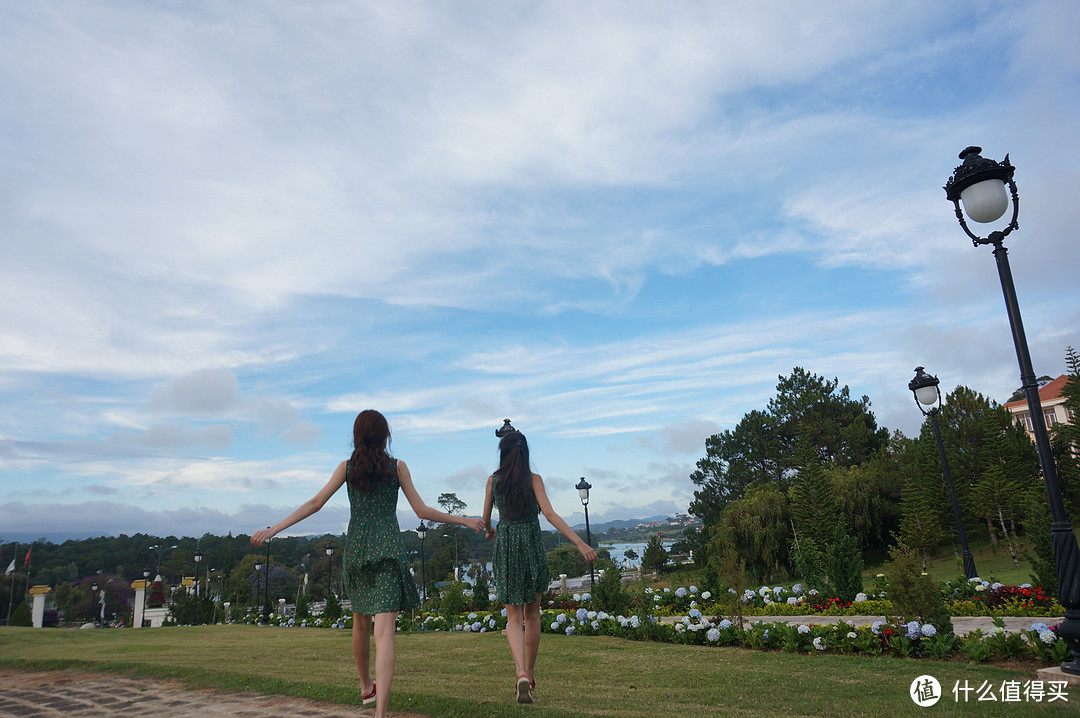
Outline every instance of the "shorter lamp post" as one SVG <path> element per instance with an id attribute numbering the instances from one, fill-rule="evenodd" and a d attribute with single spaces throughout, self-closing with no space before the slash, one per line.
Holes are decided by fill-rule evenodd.
<path id="1" fill-rule="evenodd" d="M 332 558 L 336 547 L 332 542 L 328 542 L 325 549 L 326 554 L 328 558 L 328 594 L 334 593 L 333 588 L 333 580 L 332 576 L 333 572 L 333 560 Z"/>
<path id="2" fill-rule="evenodd" d="M 98 601 L 98 593 L 99 585 L 97 581 L 94 581 L 91 586 L 92 592 L 92 598 L 91 605 L 93 613 L 93 620 L 95 627 L 99 626 L 98 621 L 98 612 L 94 607 L 96 602 Z"/>
<path id="3" fill-rule="evenodd" d="M 261 605 L 261 601 L 262 561 L 257 560 L 254 566 L 256 574 L 256 587 L 255 606 L 255 610 L 258 611 Z"/>
<path id="4" fill-rule="evenodd" d="M 161 567 L 160 567 L 163 550 L 169 550 L 178 548 L 178 545 L 174 545 L 167 547 L 163 547 L 159 545 L 151 545 L 148 550 L 156 551 L 157 557 L 156 576 L 160 576 Z"/>
<path id="5" fill-rule="evenodd" d="M 591 531 L 589 525 L 589 518 L 588 509 L 590 484 L 582 476 L 576 486 L 584 509 L 587 535 L 587 543 L 591 548 Z M 590 582 L 591 586 L 595 587 L 595 575 L 593 569 L 593 563 L 590 561 Z"/>
<path id="6" fill-rule="evenodd" d="M 265 583 L 264 600 L 262 618 L 263 625 L 269 624 L 270 603 L 269 600 L 269 580 L 270 558 L 270 547 L 271 539 L 266 539 Z"/>
<path id="7" fill-rule="evenodd" d="M 197 547 L 194 555 L 195 567 L 194 602 L 193 600 L 193 620 L 192 625 L 198 625 L 198 618 L 197 614 L 198 610 L 199 592 L 199 567 L 203 557 L 201 550 Z"/>
<path id="8" fill-rule="evenodd" d="M 973 557 L 969 549 L 962 520 L 961 513 L 948 462 L 938 421 L 941 405 L 941 396 L 938 377 L 925 374 L 923 366 L 915 367 L 916 375 L 909 383 L 909 389 L 913 392 L 917 405 L 924 416 L 930 418 L 945 482 L 950 498 L 958 531 L 962 552 L 962 562 L 966 578 L 971 579 L 978 576 Z M 924 406 L 931 407 L 926 410 Z"/>
<path id="9" fill-rule="evenodd" d="M 145 615 L 147 604 L 147 595 L 149 591 L 149 581 L 150 571 L 148 568 L 144 568 L 142 574 L 144 578 L 143 601 L 143 606 L 141 627 L 145 627 L 147 624 L 147 619 Z"/>
<path id="10" fill-rule="evenodd" d="M 424 547 L 424 543 L 428 528 L 422 519 L 416 530 L 417 535 L 421 543 L 421 547 L 420 551 L 422 567 L 421 596 L 421 606 L 426 598 L 426 573 Z"/>

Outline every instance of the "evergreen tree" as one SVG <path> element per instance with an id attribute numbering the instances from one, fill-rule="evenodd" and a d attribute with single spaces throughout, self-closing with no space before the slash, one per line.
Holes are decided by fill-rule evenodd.
<path id="1" fill-rule="evenodd" d="M 852 602 L 858 593 L 862 591 L 862 580 L 863 560 L 858 541 L 847 533 L 843 527 L 837 527 L 827 550 L 826 563 L 829 582 L 835 595 L 845 602 Z"/>
<path id="2" fill-rule="evenodd" d="M 1080 519 L 1080 356 L 1073 347 L 1069 346 L 1066 351 L 1067 381 L 1062 390 L 1063 404 L 1068 422 L 1055 424 L 1051 429 L 1051 435 L 1059 482 L 1068 518 L 1075 527 Z"/>
<path id="3" fill-rule="evenodd" d="M 642 563 L 642 567 L 646 570 L 653 570 L 660 571 L 668 560 L 668 552 L 663 547 L 658 533 L 650 537 L 643 552 Z"/>
<path id="4" fill-rule="evenodd" d="M 927 557 L 944 538 L 943 525 L 943 508 L 948 500 L 945 494 L 940 464 L 935 442 L 928 423 L 924 423 L 921 436 L 915 448 L 915 471 L 906 478 L 901 503 L 900 540 L 922 557 L 924 569 Z"/>
<path id="5" fill-rule="evenodd" d="M 797 443 L 797 472 L 789 492 L 791 517 L 797 534 L 817 545 L 824 545 L 831 538 L 837 522 L 836 505 L 831 486 L 826 476 L 819 457 L 810 444 L 808 435 L 805 431 Z"/>
<path id="6" fill-rule="evenodd" d="M 987 412 L 983 418 L 983 435 L 985 439 L 981 453 L 982 476 L 971 493 L 971 501 L 977 515 L 987 521 L 992 533 L 1004 539 L 1009 550 L 1014 566 L 1020 567 L 1020 551 L 1016 527 L 1025 510 L 1030 491 L 1035 487 L 1032 474 L 1036 467 L 1024 461 L 1024 449 L 1031 446 L 1026 436 L 1022 437 L 1011 420 L 996 412 Z"/>

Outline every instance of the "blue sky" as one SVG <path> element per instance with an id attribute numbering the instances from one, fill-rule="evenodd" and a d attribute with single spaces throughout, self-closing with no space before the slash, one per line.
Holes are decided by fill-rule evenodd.
<path id="1" fill-rule="evenodd" d="M 494 431 L 507 416 L 526 433 L 556 509 L 576 524 L 583 514 L 573 486 L 581 475 L 593 483 L 592 521 L 685 511 L 705 438 L 767 403 L 779 377 L 799 365 L 869 396 L 880 423 L 911 435 L 922 419 L 906 386 L 917 364 L 940 376 L 945 391 L 963 383 L 1002 402 L 1020 384 L 993 256 L 965 238 L 941 189 L 968 144 L 997 160 L 1010 153 L 1021 197 L 1020 228 L 1007 242 L 1037 374 L 1062 374 L 1066 346 L 1080 346 L 1077 222 L 1080 110 L 1080 6 L 1072 2 L 790 2 L 364 3 L 148 3 L 104 1 L 0 4 L 0 536 L 247 533 L 273 522 L 316 492 L 348 451 L 352 419 L 361 408 L 379 408 L 391 421 L 394 453 L 408 463 L 427 502 L 451 490 L 479 513 L 485 478 L 497 461 Z M 348 500 L 339 495 L 297 532 L 344 531 Z"/>

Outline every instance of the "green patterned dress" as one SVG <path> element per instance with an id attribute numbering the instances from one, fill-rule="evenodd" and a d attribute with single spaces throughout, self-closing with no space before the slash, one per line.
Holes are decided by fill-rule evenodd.
<path id="1" fill-rule="evenodd" d="M 384 612 L 399 612 L 420 606 L 419 595 L 411 573 L 401 537 L 396 512 L 399 484 L 395 459 L 393 480 L 366 492 L 359 492 L 347 481 L 351 512 L 343 559 L 345 592 L 351 600 L 353 613 L 363 615 L 373 615 Z"/>
<path id="2" fill-rule="evenodd" d="M 524 517 L 508 517 L 496 487 L 499 477 L 495 476 L 492 483 L 492 491 L 495 505 L 500 513 L 493 554 L 493 568 L 495 576 L 497 601 L 516 606 L 537 602 L 537 593 L 542 594 L 547 591 L 550 580 L 538 515 L 539 508 L 530 483 L 529 490 L 529 510 Z"/>

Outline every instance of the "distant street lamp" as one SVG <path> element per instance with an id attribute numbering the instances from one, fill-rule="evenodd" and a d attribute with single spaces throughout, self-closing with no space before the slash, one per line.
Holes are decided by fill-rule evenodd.
<path id="1" fill-rule="evenodd" d="M 160 565 L 163 551 L 179 548 L 176 544 L 168 547 L 164 547 L 157 545 L 151 545 L 148 550 L 156 551 L 157 555 L 157 565 L 155 575 L 160 577 Z"/>
<path id="2" fill-rule="evenodd" d="M 143 599 L 144 597 L 143 605 L 142 620 L 140 626 L 145 627 L 148 622 L 145 615 L 147 604 L 147 597 L 149 590 L 149 580 L 150 572 L 148 568 L 144 568 L 142 574 L 144 578 L 144 582 Z"/>
<path id="3" fill-rule="evenodd" d="M 328 542 L 325 548 L 326 555 L 328 556 L 328 593 L 334 594 L 332 577 L 333 563 L 332 557 L 336 547 L 332 542 Z"/>
<path id="4" fill-rule="evenodd" d="M 197 613 L 199 596 L 199 567 L 203 557 L 201 549 L 197 547 L 194 555 L 195 567 L 195 584 L 193 608 L 193 620 L 192 625 L 198 625 Z"/>
<path id="5" fill-rule="evenodd" d="M 930 418 L 945 481 L 952 505 L 962 550 L 962 562 L 966 578 L 971 579 L 978 576 L 973 557 L 969 549 L 962 520 L 960 508 L 952 479 L 939 425 L 938 417 L 941 406 L 941 394 L 937 377 L 926 374 L 922 366 L 915 368 L 916 375 L 909 383 L 909 388 L 913 393 L 920 411 Z M 930 409 L 923 409 L 927 405 Z"/>
<path id="6" fill-rule="evenodd" d="M 265 585 L 263 611 L 262 616 L 262 625 L 269 625 L 270 604 L 269 599 L 269 581 L 270 559 L 270 544 L 272 539 L 267 539 L 266 542 Z"/>
<path id="7" fill-rule="evenodd" d="M 962 151 L 959 156 L 963 163 L 956 168 L 944 187 L 948 200 L 952 201 L 959 223 L 976 247 L 992 243 L 1020 370 L 1022 385 L 1027 401 L 1052 519 L 1051 530 L 1055 552 L 1059 600 L 1066 610 L 1059 634 L 1072 651 L 1072 660 L 1060 665 L 1065 674 L 1080 675 L 1080 547 L 1066 513 L 1038 391 L 1038 384 L 1031 360 L 1006 249 L 1003 244 L 1004 238 L 1018 227 L 1018 190 L 1013 178 L 1014 170 L 1007 154 L 1002 163 L 980 157 L 981 147 L 971 146 Z M 964 214 L 977 223 L 997 222 L 1007 210 L 1011 195 L 1012 217 L 1004 229 L 991 232 L 985 239 L 969 230 Z"/>
<path id="8" fill-rule="evenodd" d="M 263 565 L 261 561 L 257 560 L 254 566 L 256 574 L 256 586 L 255 609 L 257 612 L 261 604 L 261 597 L 262 593 L 261 589 L 262 573 Z"/>
<path id="9" fill-rule="evenodd" d="M 97 611 L 94 607 L 95 603 L 98 601 L 98 593 L 99 585 L 97 581 L 94 581 L 91 586 L 92 592 L 92 598 L 91 605 L 93 620 L 95 627 L 99 626 L 98 622 Z"/>
<path id="10" fill-rule="evenodd" d="M 421 606 L 426 596 L 426 573 L 424 547 L 424 543 L 428 528 L 422 519 L 416 530 L 417 535 L 421 543 L 421 551 L 420 549 L 422 567 L 421 596 Z"/>
<path id="11" fill-rule="evenodd" d="M 591 548 L 591 532 L 589 524 L 589 518 L 588 509 L 590 484 L 582 476 L 575 488 L 578 490 L 580 499 L 584 508 L 587 537 L 587 543 Z M 593 568 L 593 561 L 589 563 L 590 572 L 590 582 L 591 586 L 595 587 L 595 576 Z"/>

